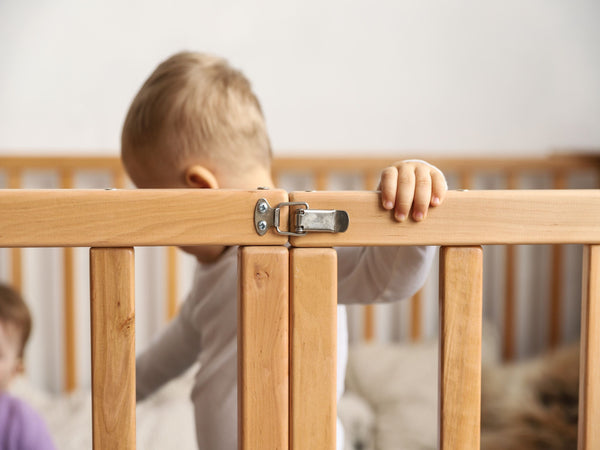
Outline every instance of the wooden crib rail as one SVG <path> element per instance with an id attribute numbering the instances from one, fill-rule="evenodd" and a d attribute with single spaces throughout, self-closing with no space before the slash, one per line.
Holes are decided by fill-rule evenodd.
<path id="1" fill-rule="evenodd" d="M 248 221 L 248 216 L 253 214 L 258 198 L 266 198 L 272 205 L 288 200 L 287 192 L 279 190 L 251 191 L 223 190 L 149 190 L 0 190 L 0 227 L 1 240 L 4 247 L 106 247 L 210 244 L 229 245 L 280 245 L 286 242 L 286 238 L 271 231 L 264 236 L 260 236 L 256 233 L 253 221 Z"/>
<path id="2" fill-rule="evenodd" d="M 594 427 L 600 420 L 600 382 L 597 371 L 600 337 L 593 325 L 600 322 L 599 293 L 600 194 L 596 191 L 489 191 L 449 192 L 445 204 L 432 210 L 426 223 L 395 223 L 390 213 L 380 210 L 378 195 L 372 192 L 291 193 L 290 199 L 308 202 L 311 208 L 332 207 L 350 212 L 349 234 L 311 234 L 293 240 L 292 245 L 312 246 L 306 256 L 297 249 L 286 272 L 286 239 L 272 233 L 259 238 L 253 229 L 256 199 L 266 197 L 272 205 L 287 198 L 285 191 L 78 191 L 0 191 L 0 246 L 97 246 L 91 250 L 93 374 L 94 448 L 134 448 L 135 432 L 133 341 L 133 263 L 130 245 L 257 245 L 241 259 L 240 316 L 242 334 L 240 384 L 241 399 L 240 438 L 242 450 L 263 448 L 262 442 L 276 442 L 278 448 L 289 448 L 286 429 L 289 423 L 293 450 L 308 448 L 332 449 L 335 376 L 301 367 L 326 367 L 330 374 L 335 353 L 330 334 L 336 322 L 325 318 L 333 309 L 334 290 L 317 286 L 330 286 L 335 273 L 334 256 L 326 263 L 319 247 L 342 245 L 442 245 L 440 337 L 440 447 L 444 449 L 477 449 L 479 444 L 481 329 L 481 243 L 505 244 L 522 243 L 586 243 L 581 342 L 580 448 L 588 450 L 600 448 L 600 434 Z M 290 323 L 292 337 L 298 326 L 287 356 L 290 331 L 285 329 L 285 307 L 280 304 L 288 285 L 295 302 L 310 301 L 310 308 L 294 304 L 295 318 Z M 311 413 L 296 413 L 308 405 L 317 408 L 317 426 Z M 311 326 L 311 314 L 324 320 L 317 329 Z M 285 382 L 293 360 L 292 384 L 286 389 Z M 309 269 L 317 267 L 315 260 L 322 264 L 322 276 Z M 294 278 L 291 284 L 284 282 L 285 273 Z M 317 287 L 308 296 L 307 287 L 315 283 Z M 288 389 L 292 411 L 286 410 Z M 320 426 L 314 433 L 305 430 Z"/>

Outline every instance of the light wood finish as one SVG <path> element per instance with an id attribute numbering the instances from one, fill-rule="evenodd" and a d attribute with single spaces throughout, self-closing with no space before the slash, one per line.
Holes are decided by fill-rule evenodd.
<path id="1" fill-rule="evenodd" d="M 442 247 L 440 255 L 440 325 L 439 337 L 440 341 L 439 382 L 439 449 L 474 450 L 480 448 L 481 357 L 482 321 L 482 269 L 483 253 L 481 247 Z"/>
<path id="2" fill-rule="evenodd" d="M 22 292 L 23 283 L 22 270 L 22 252 L 20 248 L 14 248 L 10 250 L 11 258 L 11 283 L 13 288 L 19 292 Z M 8 181 L 7 185 L 9 189 L 20 189 L 22 186 L 22 175 L 21 170 L 17 168 L 8 171 Z"/>
<path id="3" fill-rule="evenodd" d="M 76 316 L 74 274 L 75 270 L 74 263 L 74 254 L 72 248 L 63 248 L 63 281 L 64 295 L 63 299 L 64 331 L 64 387 L 67 392 L 74 391 L 77 386 L 76 339 Z M 60 185 L 61 189 L 74 189 L 74 179 L 72 169 L 66 169 L 61 172 Z"/>
<path id="4" fill-rule="evenodd" d="M 594 450 L 600 448 L 600 402 L 600 329 L 598 325 L 600 321 L 600 245 L 584 246 L 582 303 L 580 368 L 579 397 L 579 425 L 578 448 L 582 450 Z"/>
<path id="5" fill-rule="evenodd" d="M 420 290 L 411 298 L 410 303 L 411 310 L 410 315 L 411 319 L 410 326 L 410 337 L 412 342 L 418 341 L 422 336 L 422 319 L 423 315 L 422 308 L 422 290 Z"/>
<path id="6" fill-rule="evenodd" d="M 563 245 L 553 245 L 551 248 L 551 258 L 550 295 L 549 318 L 548 342 L 550 348 L 554 348 L 558 346 L 562 339 L 562 304 L 561 304 L 563 288 L 562 262 L 564 258 Z M 556 189 L 563 189 L 567 188 L 567 176 L 566 172 L 561 170 L 554 173 L 553 187 Z"/>
<path id="7" fill-rule="evenodd" d="M 229 245 L 242 244 L 273 245 L 286 243 L 286 238 L 270 231 L 264 236 L 259 236 L 255 230 L 253 217 L 256 203 L 263 196 L 272 205 L 287 200 L 287 192 L 278 190 L 259 191 L 211 190 L 147 190 L 0 190 L 0 209 L 5 213 L 0 216 L 0 247 L 40 247 L 83 246 L 105 247 L 167 245 L 191 245 L 208 244 Z M 285 222 L 288 210 L 284 208 L 282 217 Z"/>
<path id="8" fill-rule="evenodd" d="M 363 339 L 367 342 L 373 341 L 375 337 L 375 310 L 374 305 L 368 304 L 363 306 Z"/>
<path id="9" fill-rule="evenodd" d="M 291 356 L 290 360 L 291 422 L 290 446 L 292 450 L 334 450 L 336 446 L 336 384 L 337 288 L 337 255 L 334 249 L 296 249 L 290 249 L 290 324 Z"/>
<path id="10" fill-rule="evenodd" d="M 516 250 L 515 246 L 511 245 L 507 245 L 505 250 L 506 254 L 505 271 L 505 297 L 504 301 L 503 340 L 502 354 L 505 361 L 513 360 L 515 356 L 515 344 L 516 340 L 515 331 L 516 330 L 515 323 L 516 314 L 515 307 L 516 300 L 515 297 L 515 264 L 516 258 L 515 254 Z"/>
<path id="11" fill-rule="evenodd" d="M 391 212 L 382 209 L 378 192 L 290 192 L 290 201 L 305 200 L 312 209 L 342 209 L 348 212 L 350 221 L 348 230 L 342 234 L 312 233 L 305 236 L 290 239 L 292 245 L 300 247 L 378 245 L 468 245 L 493 244 L 591 243 L 599 243 L 598 223 L 600 223 L 600 190 L 518 190 L 494 190 L 490 191 L 449 191 L 443 205 L 430 209 L 427 220 L 418 224 L 410 219 L 400 224 L 394 220 Z"/>
<path id="12" fill-rule="evenodd" d="M 238 450 L 288 449 L 289 431 L 289 304 L 289 257 L 287 247 L 246 247 L 239 250 L 238 261 L 239 299 L 238 308 Z"/>
<path id="13" fill-rule="evenodd" d="M 517 268 L 516 247 L 512 245 L 507 245 L 505 251 L 505 287 L 504 306 L 503 335 L 502 356 L 505 361 L 509 361 L 514 359 L 516 352 L 516 328 L 515 323 L 516 317 L 515 313 L 516 297 L 515 299 L 516 286 L 515 275 Z M 519 179 L 516 173 L 508 172 L 506 178 L 507 188 L 511 190 L 519 188 Z"/>
<path id="14" fill-rule="evenodd" d="M 178 270 L 177 247 L 166 247 L 167 259 L 167 310 L 166 312 L 168 321 L 176 315 L 178 308 L 178 297 L 177 274 Z"/>
<path id="15" fill-rule="evenodd" d="M 560 153 L 539 157 L 445 157 L 426 157 L 427 161 L 446 172 L 479 172 L 498 173 L 515 172 L 546 173 L 555 170 L 567 170 L 571 171 L 586 170 L 599 166 L 600 159 L 597 155 L 600 151 L 596 151 L 588 154 Z M 275 173 L 284 171 L 295 172 L 303 172 L 310 171 L 317 167 L 334 167 L 339 171 L 349 171 L 380 170 L 399 160 L 412 159 L 422 159 L 423 155 L 411 155 L 404 152 L 398 152 L 399 157 L 380 156 L 374 155 L 359 157 L 323 157 L 312 155 L 307 155 L 300 157 L 288 157 L 276 158 L 273 162 L 273 169 Z M 461 154 L 457 150 L 454 154 Z"/>
<path id="16" fill-rule="evenodd" d="M 92 389 L 93 449 L 126 449 L 130 450 L 135 448 L 135 309 L 134 286 L 134 252 L 132 248 L 91 248 L 90 253 L 90 271 L 91 299 Z"/>

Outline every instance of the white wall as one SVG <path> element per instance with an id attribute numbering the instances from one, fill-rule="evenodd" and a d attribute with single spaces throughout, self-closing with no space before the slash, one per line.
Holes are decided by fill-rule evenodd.
<path id="1" fill-rule="evenodd" d="M 0 0 L 0 153 L 46 149 L 53 154 L 79 151 L 117 153 L 121 122 L 135 91 L 160 60 L 183 48 L 221 53 L 248 75 L 262 101 L 275 149 L 283 154 L 308 149 L 360 153 L 373 148 L 377 153 L 409 149 L 423 154 L 496 152 L 500 150 L 537 152 L 556 147 L 600 147 L 600 2 L 573 0 L 436 1 L 380 0 L 279 2 L 275 0 L 200 2 L 184 0 L 156 1 Z"/>

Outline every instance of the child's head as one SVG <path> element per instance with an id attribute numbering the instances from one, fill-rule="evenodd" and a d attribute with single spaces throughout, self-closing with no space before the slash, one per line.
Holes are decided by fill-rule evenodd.
<path id="1" fill-rule="evenodd" d="M 131 104 L 122 129 L 122 157 L 125 167 L 137 187 L 158 188 L 211 187 L 228 188 L 257 188 L 256 182 L 265 182 L 258 179 L 265 173 L 270 174 L 271 149 L 261 108 L 249 82 L 242 73 L 234 69 L 222 58 L 194 52 L 181 52 L 172 56 L 160 64 L 145 82 Z"/>
<path id="2" fill-rule="evenodd" d="M 25 346 L 31 331 L 32 322 L 29 310 L 27 306 L 20 295 L 11 288 L 3 284 L 0 284 L 0 392 L 4 391 L 13 377 L 21 370 Z"/>

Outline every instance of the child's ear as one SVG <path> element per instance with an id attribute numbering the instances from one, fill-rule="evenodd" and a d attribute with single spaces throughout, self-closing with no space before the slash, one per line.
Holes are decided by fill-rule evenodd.
<path id="1" fill-rule="evenodd" d="M 189 167 L 186 171 L 185 175 L 187 187 L 192 188 L 203 188 L 218 189 L 219 187 L 217 180 L 213 173 L 205 167 L 198 165 L 194 165 Z"/>

